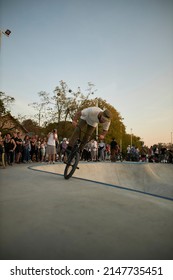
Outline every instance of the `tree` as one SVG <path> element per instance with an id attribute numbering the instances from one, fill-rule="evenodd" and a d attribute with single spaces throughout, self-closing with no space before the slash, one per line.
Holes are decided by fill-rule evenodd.
<path id="1" fill-rule="evenodd" d="M 14 97 L 12 97 L 8 95 L 7 96 L 4 92 L 0 92 L 0 116 L 4 115 L 8 113 L 10 113 L 10 107 L 15 101 Z"/>
<path id="2" fill-rule="evenodd" d="M 72 134 L 74 130 L 74 128 L 71 122 L 67 121 L 62 121 L 58 123 L 57 122 L 53 123 L 49 123 L 45 129 L 44 127 L 44 132 L 45 136 L 48 135 L 49 132 L 56 128 L 58 132 L 58 137 L 60 142 L 63 138 L 70 138 L 70 137 Z"/>
<path id="3" fill-rule="evenodd" d="M 60 86 L 57 86 L 54 91 L 54 97 L 52 98 L 55 102 L 55 104 L 53 118 L 55 120 L 58 122 L 63 121 L 68 121 L 72 119 L 74 115 L 82 106 L 89 98 L 89 96 L 94 93 L 90 91 L 88 91 L 86 95 L 82 93 L 80 87 L 78 87 L 76 91 L 71 90 L 66 83 L 62 80 L 60 82 Z M 87 83 L 90 84 L 90 90 L 91 88 L 91 83 Z"/>
<path id="4" fill-rule="evenodd" d="M 104 100 L 100 98 L 94 99 L 87 99 L 78 104 L 78 105 L 79 106 L 72 111 L 71 109 L 71 113 L 73 113 L 72 118 L 76 111 L 77 110 L 81 110 L 85 108 L 93 106 L 97 106 L 104 110 L 106 108 L 110 110 L 112 115 L 112 118 L 110 128 L 108 133 L 105 138 L 106 143 L 110 143 L 113 137 L 114 138 L 115 138 L 118 143 L 120 143 L 121 138 L 124 137 L 125 131 L 125 127 L 122 121 L 122 118 L 120 114 L 113 106 L 109 104 Z M 66 120 L 64 121 L 65 120 L 58 122 L 53 122 L 48 125 L 45 130 L 46 132 L 47 133 L 53 129 L 53 128 L 57 128 L 59 136 L 62 138 L 66 137 L 66 139 L 70 137 L 74 129 L 74 128 L 70 122 Z M 98 126 L 98 133 L 101 133 L 102 127 L 101 123 Z M 93 138 L 97 137 L 96 136 L 96 132 L 93 133 Z"/>
<path id="5" fill-rule="evenodd" d="M 93 106 L 97 106 L 104 110 L 106 108 L 110 110 L 112 114 L 112 119 L 109 131 L 105 138 L 106 143 L 110 143 L 113 137 L 117 142 L 120 146 L 121 150 L 125 151 L 130 142 L 130 135 L 128 135 L 120 113 L 111 105 L 106 102 L 106 100 L 99 98 L 90 99 L 96 90 L 94 90 L 95 85 L 88 81 L 88 87 L 86 95 L 82 92 L 79 86 L 76 91 L 71 90 L 65 82 L 61 79 L 59 86 L 56 86 L 52 96 L 44 91 L 38 93 L 40 98 L 40 102 L 35 102 L 31 104 L 37 111 L 37 113 L 35 116 L 39 125 L 44 124 L 45 130 L 45 135 L 53 127 L 58 129 L 59 134 L 62 138 L 65 137 L 69 138 L 73 129 L 70 123 L 74 116 L 77 111 L 89 107 Z M 133 142 L 136 146 L 140 147 L 141 144 L 140 137 L 133 135 Z M 98 133 L 102 132 L 101 131 L 102 127 L 99 123 L 98 128 Z M 96 133 L 92 136 L 95 137 Z"/>
<path id="6" fill-rule="evenodd" d="M 38 124 L 38 123 L 31 119 L 25 119 L 27 120 L 23 120 L 22 125 L 28 132 L 38 135 L 40 135 L 42 131 L 42 129 Z"/>
<path id="7" fill-rule="evenodd" d="M 42 91 L 38 93 L 38 94 L 40 98 L 41 103 L 37 102 L 34 102 L 30 104 L 28 104 L 28 106 L 32 106 L 37 112 L 34 116 L 38 122 L 38 123 L 40 127 L 42 123 L 43 125 L 43 120 L 44 122 L 47 118 L 46 119 L 47 114 L 45 113 L 47 113 L 49 109 L 48 110 L 48 105 L 50 102 L 50 100 L 49 93 L 44 92 L 46 91 Z"/>
<path id="8" fill-rule="evenodd" d="M 66 83 L 62 79 L 59 86 L 56 86 L 52 96 L 44 91 L 39 92 L 38 94 L 40 98 L 40 102 L 34 102 L 28 105 L 33 107 L 37 112 L 37 114 L 33 117 L 35 117 L 41 126 L 44 122 L 44 124 L 47 125 L 50 123 L 55 122 L 65 121 L 70 121 L 75 113 L 84 102 L 88 99 L 91 94 L 93 94 L 93 91 L 91 90 L 93 85 L 90 83 L 88 83 L 90 86 L 87 92 L 87 94 L 83 94 L 79 86 L 76 91 L 71 90 Z"/>

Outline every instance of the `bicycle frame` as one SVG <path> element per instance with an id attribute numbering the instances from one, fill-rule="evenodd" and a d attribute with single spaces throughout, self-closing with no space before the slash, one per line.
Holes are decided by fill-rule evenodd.
<path id="1" fill-rule="evenodd" d="M 79 150 L 77 145 L 75 148 L 74 146 L 74 148 L 69 155 L 67 160 L 66 165 L 64 172 L 64 177 L 65 179 L 69 179 L 74 173 L 76 169 L 79 169 L 78 164 L 80 159 L 80 155 Z"/>
<path id="2" fill-rule="evenodd" d="M 79 169 L 78 164 L 80 159 L 80 155 L 81 151 L 80 148 L 83 143 L 80 139 L 82 130 L 81 129 L 79 126 L 80 131 L 79 136 L 79 137 L 76 142 L 67 158 L 66 165 L 64 172 L 64 177 L 65 179 L 69 179 L 74 173 L 76 169 Z"/>

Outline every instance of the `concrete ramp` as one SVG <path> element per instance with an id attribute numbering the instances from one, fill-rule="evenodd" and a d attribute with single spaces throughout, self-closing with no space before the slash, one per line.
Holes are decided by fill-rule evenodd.
<path id="1" fill-rule="evenodd" d="M 69 179 L 69 183 L 74 178 L 78 178 L 101 183 L 112 186 L 117 187 L 124 188 L 153 195 L 159 196 L 173 200 L 173 164 L 164 164 L 142 163 L 132 163 L 126 162 L 122 163 L 100 162 L 95 163 L 91 162 L 87 163 L 81 162 L 79 164 L 79 169 L 75 173 L 71 179 Z M 59 163 L 54 165 L 46 165 L 31 167 L 35 169 L 42 171 L 50 172 L 63 175 L 64 169 L 66 165 Z"/>
<path id="2" fill-rule="evenodd" d="M 65 166 L 62 162 L 54 165 L 40 164 L 22 164 L 0 170 L 0 198 L 1 228 L 0 257 L 4 260 L 104 260 L 128 260 L 173 260 L 173 202 L 172 198 L 166 199 L 162 196 L 146 194 L 139 189 L 158 192 L 171 197 L 172 193 L 172 164 L 149 164 L 115 163 L 86 163 L 80 162 L 80 169 L 76 171 L 75 176 L 87 178 L 82 180 L 74 178 L 67 180 L 62 176 Z M 103 182 L 98 184 L 96 180 Z M 131 279 L 137 280 L 135 276 Z"/>

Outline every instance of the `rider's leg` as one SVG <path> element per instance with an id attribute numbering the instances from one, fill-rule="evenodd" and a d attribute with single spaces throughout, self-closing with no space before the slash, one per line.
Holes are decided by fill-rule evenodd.
<path id="1" fill-rule="evenodd" d="M 66 149 L 65 154 L 63 159 L 65 163 L 67 160 L 67 158 L 71 152 L 72 149 L 77 140 L 78 139 L 80 138 L 81 130 L 85 129 L 84 128 L 87 124 L 85 120 L 80 119 L 78 124 L 75 128 L 73 133 L 69 140 L 69 143 Z"/>
<path id="2" fill-rule="evenodd" d="M 68 146 L 69 151 L 71 147 L 72 148 L 74 145 L 77 139 L 80 138 L 81 129 L 82 131 L 87 124 L 85 120 L 80 119 L 78 125 L 76 126 L 74 131 L 71 137 L 70 138 Z"/>
<path id="3" fill-rule="evenodd" d="M 91 139 L 92 135 L 95 130 L 95 127 L 91 126 L 87 124 L 87 128 L 86 133 L 85 133 L 83 138 L 82 141 L 80 148 L 80 149 L 82 152 L 85 146 Z"/>

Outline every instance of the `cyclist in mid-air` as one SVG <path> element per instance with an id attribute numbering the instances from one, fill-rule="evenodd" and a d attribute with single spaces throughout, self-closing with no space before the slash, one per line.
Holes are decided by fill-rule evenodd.
<path id="1" fill-rule="evenodd" d="M 75 129 L 69 141 L 69 144 L 67 148 L 67 153 L 69 153 L 74 145 L 80 134 L 80 131 L 83 131 L 86 127 L 86 131 L 83 137 L 81 147 L 80 145 L 81 152 L 88 141 L 91 139 L 92 135 L 98 124 L 98 123 L 102 123 L 103 124 L 103 128 L 102 132 L 99 136 L 99 140 L 103 140 L 109 129 L 110 124 L 111 120 L 111 114 L 109 110 L 108 109 L 102 110 L 101 108 L 97 107 L 89 107 L 77 112 L 74 117 L 72 123 L 74 127 L 75 125 Z"/>

